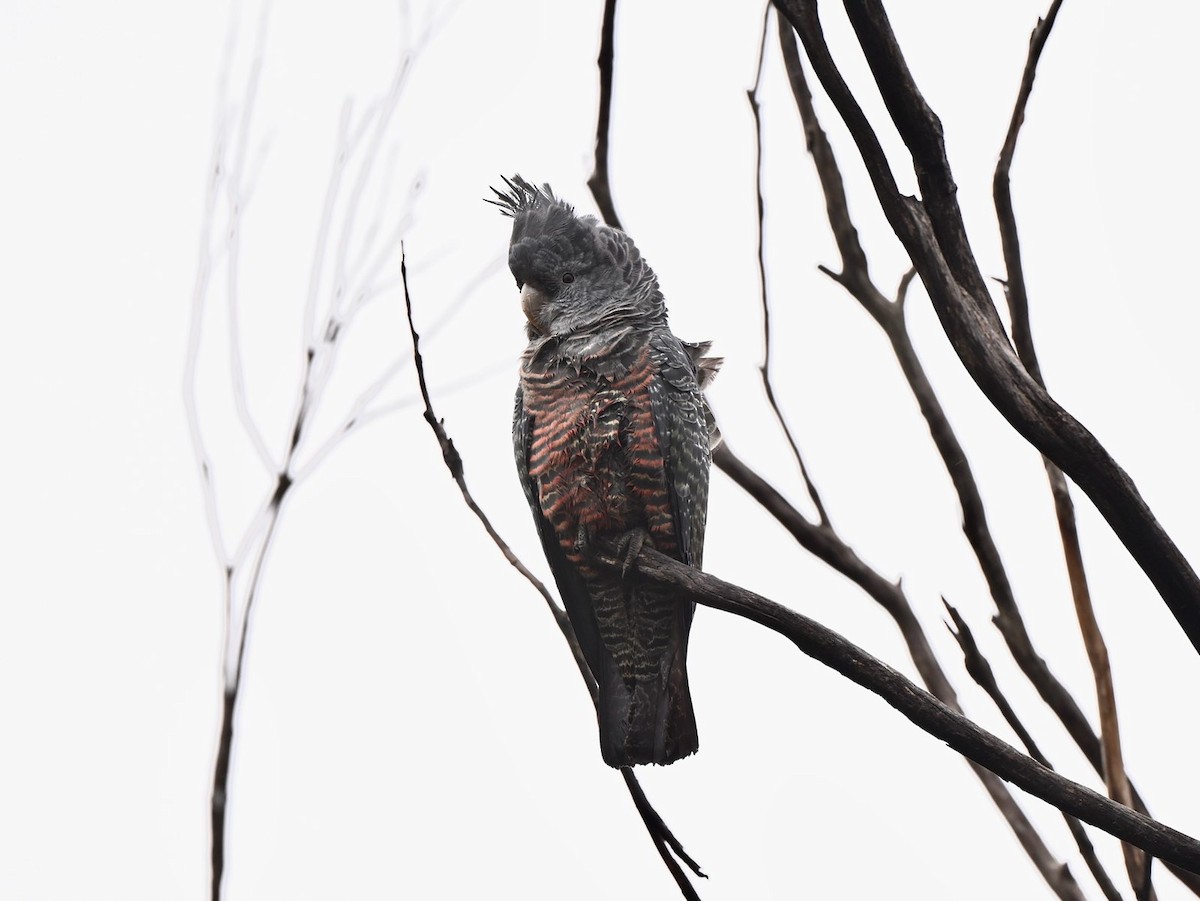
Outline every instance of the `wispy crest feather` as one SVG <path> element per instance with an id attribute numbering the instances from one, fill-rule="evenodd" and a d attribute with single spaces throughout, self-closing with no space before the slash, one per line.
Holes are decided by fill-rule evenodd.
<path id="1" fill-rule="evenodd" d="M 573 214 L 573 208 L 555 195 L 548 182 L 539 187 L 532 184 L 516 173 L 512 179 L 501 176 L 510 191 L 504 192 L 494 187 L 490 188 L 498 199 L 483 198 L 487 202 L 499 207 L 503 215 L 514 218 L 520 213 L 529 212 L 555 205 L 562 207 L 569 213 Z"/>

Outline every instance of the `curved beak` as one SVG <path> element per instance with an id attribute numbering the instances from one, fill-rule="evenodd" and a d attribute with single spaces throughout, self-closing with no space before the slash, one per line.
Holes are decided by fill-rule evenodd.
<path id="1" fill-rule="evenodd" d="M 526 281 L 521 291 L 521 302 L 522 308 L 529 322 L 535 330 L 544 334 L 546 329 L 542 321 L 542 311 L 548 299 L 546 295 Z"/>

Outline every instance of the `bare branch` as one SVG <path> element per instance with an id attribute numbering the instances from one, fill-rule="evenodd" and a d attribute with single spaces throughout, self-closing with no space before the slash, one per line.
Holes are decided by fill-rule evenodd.
<path id="1" fill-rule="evenodd" d="M 789 78 L 805 130 L 807 141 L 826 198 L 827 214 L 843 258 L 843 270 L 836 274 L 824 267 L 820 268 L 840 283 L 884 329 L 956 492 L 962 512 L 964 533 L 975 555 L 998 611 L 995 621 L 1018 665 L 1066 726 L 1081 748 L 1099 763 L 1099 743 L 1081 708 L 1034 648 L 988 524 L 982 497 L 968 460 L 915 351 L 903 313 L 903 299 L 915 270 L 910 270 L 902 280 L 896 302 L 889 302 L 872 280 L 846 202 L 840 170 L 828 140 L 816 115 L 791 28 L 781 21 L 780 39 Z"/>
<path id="2" fill-rule="evenodd" d="M 777 4 L 799 35 L 818 76 L 856 142 L 885 215 L 915 264 L 951 343 L 969 373 L 995 407 L 1025 439 L 1050 458 L 1086 492 L 1159 591 L 1192 643 L 1200 650 L 1200 579 L 1153 515 L 1132 482 L 1095 437 L 1029 375 L 1009 344 L 967 240 L 942 139 L 941 125 L 916 88 L 879 0 L 844 0 L 847 12 L 893 121 L 912 154 L 921 190 L 921 201 L 899 193 L 879 141 L 830 56 L 812 0 L 777 0 Z"/>
<path id="3" fill-rule="evenodd" d="M 246 150 L 261 73 L 269 7 L 263 7 L 235 142 L 235 150 L 225 182 L 228 208 L 226 276 L 228 334 L 229 338 L 231 378 L 236 410 L 240 421 L 266 471 L 273 472 L 276 466 L 262 433 L 249 408 L 240 334 L 240 304 L 239 275 L 242 214 L 247 193 L 244 172 Z"/>
<path id="4" fill-rule="evenodd" d="M 336 246 L 333 291 L 330 307 L 330 321 L 341 319 L 341 306 L 352 289 L 349 283 L 348 257 L 350 244 L 362 199 L 379 155 L 379 151 L 393 115 L 397 108 L 412 67 L 415 52 L 406 49 L 401 55 L 390 86 L 375 117 L 359 168 L 346 203 L 346 209 L 342 219 L 342 229 Z"/>
<path id="5" fill-rule="evenodd" d="M 413 358 L 424 407 L 424 417 L 436 437 L 448 470 L 459 488 L 466 505 L 478 519 L 493 542 L 512 566 L 525 577 L 544 599 L 571 650 L 573 657 L 595 705 L 598 701 L 598 689 L 566 612 L 553 598 L 545 586 L 523 563 L 501 537 L 471 494 L 465 482 L 462 459 L 440 420 L 433 411 L 419 346 L 419 338 L 413 319 L 412 302 L 408 284 L 406 258 L 401 245 L 401 275 L 408 321 L 413 348 Z M 677 861 L 682 861 L 698 876 L 705 877 L 698 864 L 686 854 L 681 844 L 650 804 L 631 769 L 623 768 L 622 773 L 633 801 L 654 844 L 684 897 L 690 901 L 699 901 L 699 897 Z"/>
<path id="6" fill-rule="evenodd" d="M 755 181 L 757 224 L 757 260 L 763 316 L 763 334 L 764 352 L 760 372 L 767 400 L 794 456 L 807 490 L 822 524 L 829 524 L 829 518 L 818 491 L 807 469 L 796 441 L 777 402 L 770 375 L 771 325 L 764 251 L 764 203 L 762 187 L 763 160 L 762 155 L 762 126 L 758 94 L 763 72 L 766 43 L 771 7 L 769 2 L 764 11 L 754 86 L 746 92 L 755 125 Z"/>
<path id="7" fill-rule="evenodd" d="M 807 149 L 812 158 L 825 200 L 827 218 L 842 260 L 841 271 L 837 274 L 825 267 L 820 267 L 823 272 L 844 286 L 878 322 L 888 316 L 889 302 L 876 288 L 870 276 L 869 264 L 850 215 L 842 176 L 831 146 L 816 114 L 796 43 L 794 31 L 781 14 L 778 19 L 779 42 L 790 86 L 801 117 Z"/>
<path id="8" fill-rule="evenodd" d="M 233 33 L 231 28 L 224 51 L 219 82 L 216 135 L 208 170 L 208 185 L 200 234 L 197 269 L 192 295 L 190 320 L 183 381 L 183 400 L 194 457 L 203 495 L 206 521 L 215 558 L 222 570 L 228 570 L 229 557 L 221 530 L 217 505 L 212 459 L 208 451 L 199 419 L 196 392 L 196 379 L 206 305 L 213 264 L 211 238 L 215 222 L 216 201 L 224 175 L 223 166 L 227 132 L 224 102 L 229 69 L 231 64 Z"/>
<path id="9" fill-rule="evenodd" d="M 595 148 L 595 160 L 594 169 L 587 183 L 595 199 L 604 222 L 614 228 L 622 228 L 614 206 L 609 178 L 609 139 L 613 78 L 613 59 L 614 55 L 616 0 L 605 0 L 601 32 L 601 44 L 597 61 L 600 78 L 600 91 Z"/>
<path id="10" fill-rule="evenodd" d="M 1134 806 L 1131 789 L 1124 767 L 1114 688 L 1107 648 L 1092 605 L 1069 488 L 1064 474 L 1049 458 L 1043 457 L 1052 493 L 1073 598 L 1083 640 L 1093 672 L 1101 724 L 1103 774 L 1110 797 L 1130 807 Z M 1040 57 L 1061 6 L 1061 0 L 1054 0 L 1045 18 L 1039 20 L 1031 34 L 1029 49 L 1019 91 L 993 180 L 993 190 L 1007 272 L 1004 288 L 1010 311 L 1015 349 L 1028 372 L 1041 386 L 1045 385 L 1033 342 L 1020 245 L 1010 187 L 1010 169 Z M 1145 901 L 1151 894 L 1150 863 L 1141 852 L 1125 843 L 1123 848 L 1130 879 L 1139 901 Z"/>
<path id="11" fill-rule="evenodd" d="M 369 112 L 356 128 L 351 128 L 351 106 L 344 106 L 340 120 L 336 156 L 322 211 L 305 305 L 305 356 L 286 448 L 281 463 L 273 459 L 249 408 L 239 326 L 240 225 L 262 155 L 254 163 L 250 176 L 244 171 L 267 29 L 264 11 L 236 123 L 228 110 L 228 86 L 237 20 L 233 15 L 219 78 L 217 132 L 207 192 L 184 375 L 184 400 L 214 551 L 222 571 L 225 630 L 222 665 L 224 683 L 222 711 L 210 801 L 211 825 L 211 898 L 220 900 L 225 860 L 227 797 L 235 722 L 250 630 L 285 501 L 297 483 L 291 472 L 301 439 L 331 374 L 345 329 L 359 308 L 387 286 L 377 284 L 370 271 L 350 273 L 344 268 L 345 254 L 353 230 L 358 198 L 366 183 L 382 137 L 378 130 L 397 105 L 404 75 L 416 49 L 403 56 L 396 80 L 377 116 Z M 206 305 L 216 262 L 225 264 L 230 363 L 237 415 L 272 478 L 255 513 L 246 526 L 231 559 L 221 531 L 211 462 L 197 413 L 196 378 Z M 334 227 L 340 183 L 347 164 L 371 124 L 378 128 L 357 169 L 356 194 L 342 211 L 338 262 L 341 284 L 356 276 L 360 291 L 347 312 L 340 296 L 332 297 L 321 336 L 314 334 L 324 263 Z M 396 373 L 391 371 L 364 392 L 368 403 Z M 227 206 L 225 222 L 218 224 L 217 199 L 223 188 Z M 225 239 L 215 251 L 213 236 L 223 226 Z M 228 146 L 234 145 L 233 162 L 227 162 Z M 239 579 L 246 565 L 250 573 Z"/>
<path id="12" fill-rule="evenodd" d="M 306 368 L 310 367 L 317 347 L 316 325 L 320 288 L 323 276 L 326 252 L 332 227 L 334 211 L 348 160 L 353 148 L 349 133 L 353 107 L 348 98 L 343 104 L 340 116 L 334 155 L 334 162 L 327 185 L 317 232 L 315 248 L 311 264 L 304 316 L 304 348 L 306 355 Z"/>
<path id="13" fill-rule="evenodd" d="M 821 624 L 773 601 L 674 560 L 645 543 L 635 563 L 639 573 L 657 583 L 668 585 L 695 602 L 744 617 L 790 639 L 802 652 L 876 694 L 926 732 L 947 743 L 954 750 L 1055 807 L 1134 844 L 1152 854 L 1192 870 L 1200 872 L 1200 841 L 1117 803 L 1087 787 L 1071 781 L 1020 752 L 954 710 L 881 661 Z M 595 555 L 596 561 L 616 571 L 628 562 L 613 546 Z"/>
<path id="14" fill-rule="evenodd" d="M 1039 20 L 1030 37 L 1029 50 L 1018 93 L 993 179 L 993 192 L 1008 277 L 1004 285 L 1010 311 L 1014 347 L 1031 376 L 1044 384 L 1033 344 L 1019 238 L 1010 190 L 1010 172 L 1016 145 L 1042 52 L 1058 14 L 1062 0 L 1053 1 L 1045 18 Z"/>
<path id="15" fill-rule="evenodd" d="M 262 432 L 250 411 L 240 331 L 240 294 L 238 281 L 240 258 L 240 241 L 242 202 L 231 179 L 227 183 L 228 203 L 230 208 L 227 235 L 226 284 L 227 304 L 227 320 L 232 386 L 236 410 L 240 421 L 255 450 L 260 462 L 267 472 L 273 472 L 277 466 L 268 448 Z"/>

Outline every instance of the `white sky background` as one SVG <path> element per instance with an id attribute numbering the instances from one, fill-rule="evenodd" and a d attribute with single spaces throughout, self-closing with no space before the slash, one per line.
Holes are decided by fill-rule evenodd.
<path id="1" fill-rule="evenodd" d="M 205 4 L 7 2 L 0 27 L 0 288 L 7 312 L 0 366 L 3 423 L 0 690 L 0 897 L 28 899 L 198 899 L 207 896 L 209 786 L 219 713 L 222 597 L 180 396 L 227 10 Z M 282 521 L 253 623 L 232 777 L 227 890 L 232 899 L 451 897 L 671 897 L 674 890 L 616 774 L 600 762 L 593 715 L 575 668 L 542 602 L 489 544 L 444 471 L 407 367 L 379 400 L 410 403 L 352 436 L 295 492 Z M 1013 173 L 1037 341 L 1050 390 L 1113 451 L 1186 555 L 1198 561 L 1194 247 L 1198 244 L 1193 6 L 1067 2 L 1045 53 Z M 883 704 L 763 629 L 714 611 L 698 611 L 689 661 L 703 751 L 677 766 L 640 773 L 651 799 L 712 878 L 698 884 L 703 898 L 1048 897 L 1048 892 L 962 760 Z M 378 207 L 392 220 L 411 208 L 410 280 L 436 405 L 464 456 L 472 490 L 519 555 L 549 579 L 512 465 L 509 428 L 522 324 L 512 279 L 501 267 L 435 330 L 465 285 L 505 250 L 509 223 L 479 200 L 504 172 L 542 180 L 588 211 L 600 1 L 588 4 L 464 2 L 423 48 L 384 142 L 377 176 L 394 160 L 394 179 L 369 183 L 351 257 Z M 1063 772 L 1096 786 L 1095 776 L 1012 666 L 988 619 L 993 606 L 963 537 L 950 485 L 878 326 L 815 267 L 838 261 L 774 40 L 765 85 L 767 236 L 775 344 L 775 384 L 837 528 L 870 564 L 904 584 L 971 716 L 1009 738 L 942 626 L 941 593 L 962 610 L 1043 748 Z M 620 216 L 658 272 L 680 336 L 714 339 L 727 364 L 711 395 L 729 444 L 805 510 L 806 497 L 757 384 L 762 328 L 754 261 L 753 131 L 744 93 L 753 77 L 760 7 L 626 3 L 619 13 L 611 175 Z M 393 3 L 278 4 L 271 14 L 247 159 L 262 161 L 242 224 L 239 313 L 250 407 L 274 456 L 283 454 L 299 374 L 304 298 L 343 100 L 359 115 L 387 89 L 402 37 Z M 1155 815 L 1200 835 L 1194 652 L 1150 585 L 1078 491 L 1085 559 L 1115 670 L 1128 767 Z M 918 283 L 908 306 L 918 348 L 980 479 L 992 527 L 1037 646 L 1087 710 L 1095 709 L 1040 459 L 989 406 L 955 359 Z M 989 185 L 1040 2 L 892 4 L 893 22 L 918 82 L 943 121 L 967 222 L 986 275 L 1003 275 Z M 711 571 L 811 614 L 910 675 L 913 671 L 892 621 L 855 587 L 814 560 L 723 476 L 714 473 L 706 563 Z M 230 386 L 224 267 L 217 267 L 205 317 L 198 392 L 227 544 L 234 545 L 269 483 L 236 419 Z M 392 286 L 366 307 L 347 338 L 313 435 L 335 427 L 360 391 L 409 348 L 400 293 Z M 818 96 L 877 281 L 890 290 L 905 264 L 833 110 Z M 916 186 L 836 3 L 824 12 L 832 48 L 884 139 L 902 185 Z M 1056 811 L 1016 794 L 1091 897 L 1098 895 Z M 260 11 L 237 5 L 231 99 L 241 98 Z M 1124 879 L 1116 842 L 1093 834 L 1112 876 Z M 1187 895 L 1159 869 L 1160 898 Z M 432 17 L 414 4 L 414 33 Z"/>

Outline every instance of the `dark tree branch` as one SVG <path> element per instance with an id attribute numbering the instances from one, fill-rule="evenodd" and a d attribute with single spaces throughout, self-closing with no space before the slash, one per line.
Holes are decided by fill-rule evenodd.
<path id="1" fill-rule="evenodd" d="M 419 338 L 413 319 L 412 301 L 408 283 L 406 257 L 401 244 L 401 278 L 407 317 L 413 349 L 413 358 L 424 408 L 423 415 L 437 439 L 446 466 L 458 487 L 467 506 L 483 526 L 489 537 L 510 564 L 535 588 L 545 601 L 566 641 L 594 704 L 598 703 L 597 687 L 565 610 L 556 603 L 545 586 L 523 563 L 500 536 L 485 513 L 474 499 L 466 485 L 462 459 L 440 420 L 433 410 L 425 376 L 423 359 L 419 349 Z M 650 803 L 632 770 L 626 768 L 621 771 L 628 791 L 659 854 L 675 880 L 684 898 L 699 901 L 699 897 L 679 864 L 680 860 L 699 877 L 707 878 Z"/>
<path id="2" fill-rule="evenodd" d="M 822 266 L 818 267 L 845 288 L 884 329 L 921 410 L 959 498 L 965 535 L 975 554 L 998 610 L 994 620 L 1016 662 L 1098 772 L 1104 774 L 1101 744 L 1081 707 L 1034 648 L 986 520 L 982 499 L 965 454 L 946 417 L 911 344 L 903 314 L 904 291 L 915 270 L 907 272 L 895 303 L 891 303 L 872 281 L 866 257 L 849 214 L 841 174 L 834 153 L 816 115 L 796 45 L 794 30 L 780 17 L 781 51 L 806 134 L 806 141 L 826 199 L 827 215 L 843 261 L 840 273 Z M 1194 875 L 1171 868 L 1187 886 L 1200 895 L 1200 885 Z M 1149 812 L 1131 784 L 1132 806 L 1144 814 Z M 1019 314 L 1013 312 L 1014 332 L 1019 353 L 1022 346 Z"/>
<path id="3" fill-rule="evenodd" d="M 1059 12 L 1062 0 L 1054 0 L 1045 18 L 1039 20 L 1030 37 L 1029 50 L 1018 93 L 993 179 L 993 193 L 1008 277 L 1004 287 L 1010 311 L 1013 342 L 1017 352 L 1031 376 L 1044 385 L 1032 337 L 1019 238 L 1010 189 L 1010 171 L 1020 130 L 1024 122 L 1026 108 L 1032 89 L 1040 56 Z"/>
<path id="4" fill-rule="evenodd" d="M 816 114 L 796 43 L 794 30 L 781 14 L 778 19 L 778 32 L 781 52 L 789 82 L 801 119 L 807 149 L 812 158 L 825 200 L 826 214 L 842 261 L 841 270 L 838 274 L 822 266 L 821 270 L 846 288 L 873 318 L 881 322 L 890 317 L 891 302 L 876 287 L 870 275 L 869 264 L 850 214 L 842 176 L 831 146 Z"/>
<path id="5" fill-rule="evenodd" d="M 943 598 L 943 602 L 955 625 L 946 627 L 958 642 L 963 652 L 965 667 L 976 683 L 984 690 L 997 706 L 1005 720 L 1014 731 L 1032 758 L 1049 769 L 1053 767 L 1037 746 L 1034 740 L 999 687 L 989 663 L 980 650 L 969 628 L 956 609 Z M 1069 814 L 1062 814 L 1086 864 L 1108 901 L 1122 901 L 1122 897 L 1100 862 L 1085 829 L 1077 819 Z"/>
<path id="6" fill-rule="evenodd" d="M 1131 787 L 1124 766 L 1114 688 L 1107 648 L 1092 605 L 1069 488 L 1063 472 L 1047 457 L 1043 457 L 1052 494 L 1074 603 L 1089 661 L 1093 671 L 1101 725 L 1103 775 L 1110 797 L 1127 806 L 1134 807 Z M 1011 194 L 1010 169 L 1042 52 L 1061 7 L 1061 0 L 1054 0 L 1044 19 L 1040 19 L 1031 34 L 1028 53 L 1018 93 L 993 180 L 993 192 L 1007 272 L 1004 291 L 1008 302 L 1015 350 L 1030 375 L 1040 386 L 1045 387 L 1033 342 L 1019 238 Z M 1149 862 L 1141 852 L 1125 843 L 1123 850 L 1132 886 L 1139 901 L 1152 897 Z"/>
<path id="7" fill-rule="evenodd" d="M 763 338 L 764 350 L 760 373 L 766 397 L 776 419 L 791 449 L 811 500 L 822 524 L 829 524 L 828 515 L 815 484 L 811 478 L 793 434 L 776 400 L 770 373 L 771 345 L 771 323 L 764 254 L 764 201 L 762 189 L 763 160 L 762 155 L 762 130 L 761 113 L 758 97 L 763 70 L 766 42 L 771 6 L 768 2 L 764 11 L 755 81 L 747 96 L 755 126 L 755 182 L 757 225 L 757 260 L 763 321 Z"/>
<path id="8" fill-rule="evenodd" d="M 542 597 L 569 646 L 573 657 L 594 702 L 598 699 L 598 690 L 565 610 L 557 604 L 543 582 L 530 571 L 497 532 L 489 519 L 470 493 L 465 481 L 462 459 L 440 420 L 434 414 L 424 372 L 423 360 L 419 348 L 419 337 L 413 324 L 411 299 L 408 286 L 406 258 L 401 244 L 401 279 L 413 346 L 413 358 L 424 408 L 423 415 L 436 437 L 448 470 L 458 486 L 467 506 L 480 521 L 489 537 L 512 567 L 520 573 Z"/>
<path id="9" fill-rule="evenodd" d="M 889 301 L 872 280 L 866 256 L 849 212 L 839 165 L 814 108 L 792 28 L 781 18 L 779 24 L 779 39 L 789 81 L 800 114 L 806 140 L 826 201 L 826 213 L 842 259 L 841 271 L 836 273 L 823 266 L 819 268 L 845 288 L 885 331 L 959 497 L 965 533 L 1000 609 L 1012 612 L 1021 623 L 1008 579 L 986 521 L 982 500 L 964 452 L 942 408 L 911 341 L 904 314 L 904 303 L 915 269 L 908 270 L 901 281 L 895 301 Z M 1048 879 L 1056 877 L 1054 869 L 1041 869 Z M 1068 821 L 1073 832 L 1081 828 L 1076 821 Z M 1086 860 L 1091 867 L 1095 856 Z"/>
<path id="10" fill-rule="evenodd" d="M 635 561 L 639 574 L 657 583 L 668 585 L 695 602 L 747 618 L 786 637 L 807 655 L 878 695 L 923 730 L 948 744 L 951 748 L 1053 806 L 1158 856 L 1194 871 L 1200 871 L 1200 841 L 1130 809 L 1041 765 L 985 730 L 862 649 L 826 627 L 778 603 L 679 562 L 646 544 Z M 595 555 L 598 562 L 618 572 L 628 561 L 613 546 Z"/>
<path id="11" fill-rule="evenodd" d="M 879 0 L 845 0 L 846 9 L 894 124 L 913 156 L 923 199 L 901 196 L 879 141 L 832 59 L 822 33 L 815 0 L 776 0 L 776 4 L 798 33 L 816 73 L 854 138 L 887 219 L 904 245 L 918 271 L 952 345 L 966 369 L 995 407 L 1025 439 L 1052 460 L 1086 492 L 1156 587 L 1195 647 L 1200 651 L 1200 580 L 1138 493 L 1132 481 L 1096 439 L 1030 376 L 1010 346 L 967 241 L 938 121 L 915 86 Z"/>
<path id="12" fill-rule="evenodd" d="M 900 584 L 888 580 L 868 566 L 838 535 L 830 526 L 812 523 L 791 505 L 776 489 L 733 454 L 726 442 L 714 451 L 713 462 L 780 522 L 805 549 L 859 586 L 891 615 L 900 631 L 916 668 L 928 690 L 949 708 L 962 713 L 956 694 L 940 664 Z M 1060 898 L 1082 899 L 1083 895 L 1067 867 L 1056 859 L 1000 779 L 987 769 L 972 762 L 971 766 L 1041 875 Z"/>
<path id="13" fill-rule="evenodd" d="M 1099 743 L 1083 711 L 1034 648 L 1012 590 L 1007 573 L 988 526 L 983 501 L 967 457 L 944 412 L 912 344 L 901 304 L 890 302 L 873 282 L 846 203 L 842 177 L 833 151 L 816 115 L 791 27 L 780 20 L 780 39 L 784 60 L 805 131 L 807 144 L 826 198 L 827 214 L 843 260 L 841 273 L 821 269 L 838 281 L 885 330 L 958 496 L 963 515 L 963 529 L 997 606 L 996 622 L 1019 666 L 1063 721 L 1082 748 L 1099 762 Z"/>
<path id="14" fill-rule="evenodd" d="M 355 221 L 389 121 L 397 108 L 411 65 L 435 31 L 432 23 L 401 54 L 387 95 L 351 129 L 351 104 L 345 105 L 313 254 L 304 317 L 304 359 L 282 455 L 272 455 L 250 409 L 239 328 L 241 225 L 254 189 L 257 166 L 247 167 L 247 153 L 267 35 L 267 12 L 264 8 L 259 24 L 253 56 L 238 115 L 233 117 L 227 90 L 237 29 L 236 14 L 231 20 L 219 77 L 216 141 L 211 161 L 184 374 L 184 406 L 202 487 L 213 550 L 221 572 L 224 612 L 221 718 L 210 793 L 210 897 L 216 901 L 222 896 L 226 857 L 228 798 L 240 693 L 247 658 L 249 630 L 259 603 L 268 560 L 287 501 L 309 471 L 350 432 L 349 426 L 328 437 L 321 451 L 303 467 L 297 466 L 299 450 L 323 397 L 344 336 L 366 301 L 382 292 L 369 261 L 383 216 L 379 215 L 361 242 L 359 263 L 345 263 Z M 256 512 L 243 531 L 234 551 L 227 548 L 219 517 L 213 462 L 204 439 L 198 408 L 197 379 L 206 307 L 212 288 L 213 272 L 222 261 L 225 267 L 229 363 L 236 413 L 269 477 Z M 324 264 L 333 243 L 334 222 L 339 215 L 341 224 L 337 266 L 322 332 L 318 335 L 316 325 Z M 365 407 L 399 370 L 394 364 L 357 399 L 354 414 L 376 415 Z M 338 204 L 342 178 L 357 150 L 367 148 L 357 160 L 357 181 L 349 201 Z M 398 232 L 411 220 L 406 213 L 391 227 Z M 224 259 L 214 254 L 214 236 L 220 236 Z M 219 221 L 217 197 L 225 197 L 224 221 Z"/>
<path id="15" fill-rule="evenodd" d="M 621 224 L 616 212 L 609 179 L 609 140 L 614 63 L 615 19 L 617 0 L 605 0 L 601 32 L 601 44 L 597 61 L 600 79 L 600 93 L 595 144 L 595 160 L 593 172 L 587 182 L 599 208 L 603 221 L 611 227 L 621 229 Z"/>

